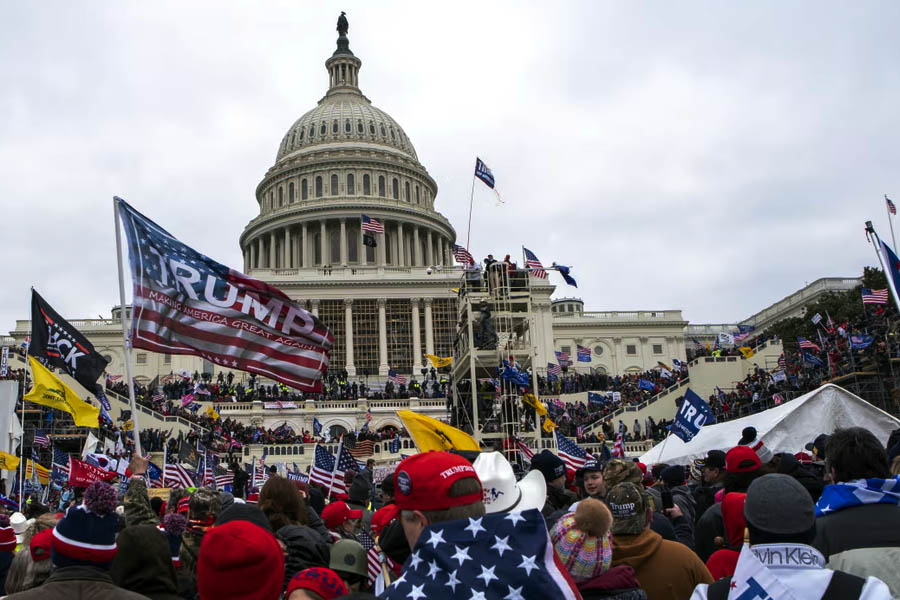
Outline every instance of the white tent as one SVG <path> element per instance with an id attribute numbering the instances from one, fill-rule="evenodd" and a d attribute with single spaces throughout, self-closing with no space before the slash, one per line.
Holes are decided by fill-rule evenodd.
<path id="1" fill-rule="evenodd" d="M 640 461 L 648 465 L 660 463 L 687 465 L 695 459 L 705 457 L 709 450 L 718 449 L 726 451 L 738 444 L 743 428 L 750 426 L 756 427 L 758 437 L 772 453 L 805 451 L 805 445 L 821 433 L 832 433 L 835 429 L 856 426 L 870 430 L 882 443 L 886 443 L 891 431 L 900 427 L 900 421 L 855 395 L 834 384 L 826 384 L 820 388 L 781 405 L 756 414 L 731 421 L 703 427 L 690 443 L 686 443 L 671 433 L 665 440 L 640 457 Z"/>

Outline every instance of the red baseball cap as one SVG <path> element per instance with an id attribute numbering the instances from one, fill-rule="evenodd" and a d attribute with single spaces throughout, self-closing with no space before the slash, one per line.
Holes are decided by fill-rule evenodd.
<path id="1" fill-rule="evenodd" d="M 50 558 L 50 554 L 52 537 L 52 529 L 45 529 L 33 536 L 30 545 L 30 553 L 33 561 L 36 562 L 42 561 Z"/>
<path id="2" fill-rule="evenodd" d="M 341 597 L 349 592 L 348 588 L 339 575 L 331 569 L 320 567 L 312 567 L 299 572 L 291 579 L 284 594 L 284 598 L 289 598 L 292 592 L 298 589 L 304 589 L 312 591 L 326 600 L 332 600 Z"/>
<path id="3" fill-rule="evenodd" d="M 395 518 L 399 512 L 398 507 L 394 504 L 388 504 L 375 512 L 372 516 L 370 523 L 370 527 L 376 536 L 380 536 L 383 528 Z"/>
<path id="4" fill-rule="evenodd" d="M 727 452 L 725 458 L 725 468 L 727 473 L 739 473 L 750 472 L 760 468 L 762 464 L 760 459 L 755 451 L 748 446 L 736 446 Z"/>
<path id="5" fill-rule="evenodd" d="M 469 461 L 458 455 L 441 451 L 431 451 L 417 454 L 400 461 L 394 472 L 395 502 L 399 510 L 443 510 L 456 506 L 468 505 L 483 500 L 483 493 L 480 488 L 480 481 L 474 468 Z M 457 481 L 468 477 L 475 478 L 479 483 L 479 488 L 477 492 L 457 497 L 450 497 L 450 487 Z"/>
<path id="6" fill-rule="evenodd" d="M 344 501 L 336 501 L 325 506 L 320 516 L 328 529 L 335 529 L 349 519 L 361 519 L 363 515 L 363 510 L 352 510 Z"/>

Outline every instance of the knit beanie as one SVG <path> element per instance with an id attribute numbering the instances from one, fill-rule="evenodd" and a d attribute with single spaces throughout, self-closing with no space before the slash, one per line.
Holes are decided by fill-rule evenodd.
<path id="1" fill-rule="evenodd" d="M 183 538 L 183 534 L 187 526 L 187 520 L 182 514 L 167 514 L 160 528 L 166 536 L 171 558 L 173 565 L 176 569 L 180 567 L 180 550 Z"/>
<path id="2" fill-rule="evenodd" d="M 197 565 L 197 582 L 200 600 L 277 600 L 281 595 L 284 578 L 285 555 L 275 537 L 270 531 L 247 521 L 235 520 L 213 527 L 204 534 Z"/>
<path id="3" fill-rule="evenodd" d="M 119 517 L 115 514 L 116 500 L 116 491 L 110 486 L 102 482 L 94 482 L 85 490 L 83 503 L 68 510 L 64 518 L 58 522 L 53 531 L 53 538 L 51 546 L 51 556 L 55 567 L 86 565 L 108 569 L 117 551 L 116 538 Z"/>
<path id="4" fill-rule="evenodd" d="M 0 515 L 0 552 L 14 552 L 17 545 L 17 541 L 15 533 L 10 524 L 10 520 L 8 515 L 2 514 L 4 515 Z"/>
<path id="5" fill-rule="evenodd" d="M 566 514 L 557 521 L 551 533 L 551 539 L 557 556 L 576 583 L 586 582 L 605 572 L 610 568 L 612 553 L 610 530 L 612 523 L 612 515 L 604 503 L 591 497 L 579 502 L 575 512 Z"/>

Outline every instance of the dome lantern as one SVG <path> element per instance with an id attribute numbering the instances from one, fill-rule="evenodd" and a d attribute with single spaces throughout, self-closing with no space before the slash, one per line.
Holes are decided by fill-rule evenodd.
<path id="1" fill-rule="evenodd" d="M 339 33 L 336 50 L 326 62 L 326 68 L 329 74 L 329 88 L 326 96 L 341 93 L 352 93 L 361 94 L 358 85 L 358 74 L 361 62 L 350 49 L 347 33 L 349 27 L 344 11 L 339 18 L 337 29 Z"/>

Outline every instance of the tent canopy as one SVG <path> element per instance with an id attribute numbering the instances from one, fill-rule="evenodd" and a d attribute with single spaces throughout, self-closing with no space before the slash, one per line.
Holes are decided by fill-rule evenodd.
<path id="1" fill-rule="evenodd" d="M 757 429 L 757 439 L 762 441 L 773 453 L 785 452 L 794 453 L 804 450 L 806 444 L 822 433 L 832 433 L 835 429 L 856 426 L 870 430 L 882 443 L 886 443 L 891 431 L 900 427 L 900 421 L 855 395 L 834 384 L 826 384 L 818 389 L 783 404 L 756 414 L 719 424 L 704 426 L 689 444 L 671 434 L 662 442 L 640 457 L 640 461 L 648 465 L 660 463 L 688 465 L 695 459 L 705 457 L 709 450 L 717 449 L 726 451 L 738 444 L 743 429 L 751 425 Z"/>

